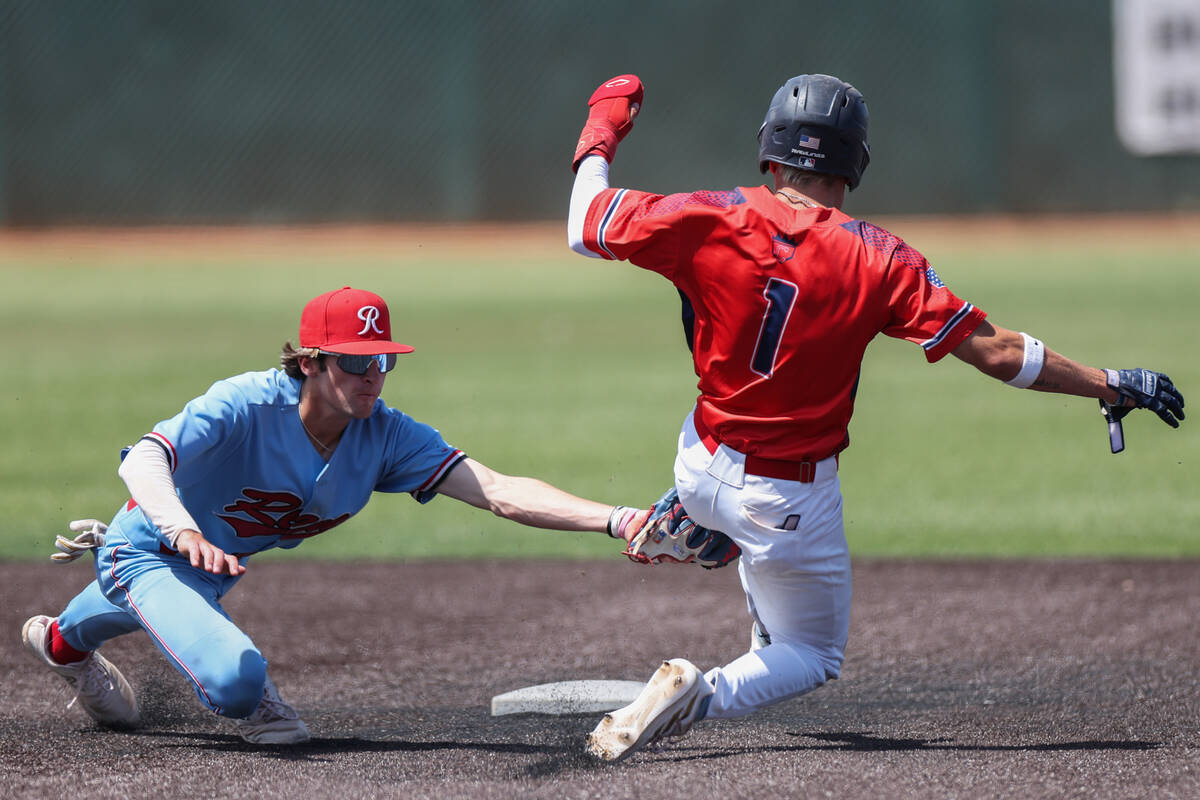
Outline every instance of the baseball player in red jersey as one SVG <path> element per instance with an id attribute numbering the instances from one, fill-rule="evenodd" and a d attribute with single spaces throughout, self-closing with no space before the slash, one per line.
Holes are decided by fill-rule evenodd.
<path id="1" fill-rule="evenodd" d="M 644 91 L 636 75 L 622 75 L 596 89 L 574 159 L 576 174 L 567 224 L 571 249 L 592 257 L 627 261 L 667 277 L 681 292 L 699 390 L 696 406 L 684 419 L 675 464 L 675 486 L 684 507 L 697 524 L 725 532 L 742 550 L 738 568 L 753 623 L 750 651 L 730 663 L 703 673 L 684 658 L 665 661 L 633 704 L 605 716 L 588 737 L 589 753 L 614 761 L 661 737 L 685 734 L 699 719 L 736 717 L 813 690 L 839 674 L 848 632 L 851 586 L 838 473 L 838 455 L 846 446 L 860 367 L 866 346 L 879 333 L 912 341 L 931 363 L 951 354 L 1010 386 L 1098 398 L 1114 426 L 1133 408 L 1149 408 L 1175 428 L 1183 417 L 1183 398 L 1165 375 L 1141 369 L 1115 371 L 1088 367 L 1052 351 L 1035 338 L 990 324 L 983 311 L 952 293 L 921 254 L 890 232 L 841 212 L 846 190 L 856 188 L 869 161 L 867 104 L 855 87 L 828 75 L 800 75 L 786 82 L 773 97 L 759 134 L 759 165 L 775 185 L 667 195 L 609 187 L 609 164 L 641 107 Z"/>

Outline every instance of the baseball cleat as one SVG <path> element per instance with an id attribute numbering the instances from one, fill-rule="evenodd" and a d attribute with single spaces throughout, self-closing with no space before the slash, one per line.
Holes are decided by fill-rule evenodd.
<path id="1" fill-rule="evenodd" d="M 70 664 L 60 664 L 53 660 L 49 651 L 49 637 L 53 618 L 38 614 L 26 621 L 22 630 L 22 638 L 27 647 L 54 672 L 64 678 L 76 693 L 68 708 L 76 702 L 99 724 L 106 727 L 123 729 L 136 727 L 140 722 L 140 713 L 131 687 L 119 670 L 96 651 L 91 652 L 83 661 Z"/>
<path id="2" fill-rule="evenodd" d="M 310 737 L 306 726 L 292 706 L 282 700 L 272 680 L 268 676 L 264 685 L 263 697 L 255 711 L 247 718 L 236 721 L 238 733 L 245 741 L 256 744 L 297 744 L 309 741 Z"/>
<path id="3" fill-rule="evenodd" d="M 694 723 L 703 717 L 714 690 L 695 666 L 685 659 L 672 659 L 662 664 L 633 703 L 606 715 L 587 738 L 587 753 L 607 761 L 619 761 L 646 745 L 665 737 L 680 736 L 688 732 Z"/>

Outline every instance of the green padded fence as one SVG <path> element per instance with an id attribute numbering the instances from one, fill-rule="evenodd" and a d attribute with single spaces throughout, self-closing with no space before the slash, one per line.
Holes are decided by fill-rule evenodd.
<path id="1" fill-rule="evenodd" d="M 556 219 L 565 217 L 570 157 L 591 89 L 613 73 L 638 72 L 647 84 L 646 107 L 613 172 L 613 182 L 664 191 L 758 183 L 755 135 L 771 93 L 788 77 L 805 71 L 835 73 L 863 90 L 871 110 L 873 162 L 852 203 L 856 213 L 1107 211 L 1200 208 L 1200 157 L 1137 157 L 1124 149 L 1114 131 L 1112 6 L 1102 0 L 844 0 L 839 3 L 617 0 L 578 2 L 546 0 L 374 0 L 210 0 L 198 2 L 159 0 L 8 0 L 0 6 L 0 225 Z"/>

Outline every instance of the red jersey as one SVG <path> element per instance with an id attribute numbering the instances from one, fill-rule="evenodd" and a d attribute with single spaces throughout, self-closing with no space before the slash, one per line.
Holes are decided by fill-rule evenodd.
<path id="1" fill-rule="evenodd" d="M 605 258 L 623 260 L 663 275 L 688 297 L 694 309 L 693 354 L 700 393 L 696 415 L 720 441 L 741 452 L 779 460 L 817 460 L 835 454 L 848 446 L 848 431 L 862 358 L 869 342 L 879 333 L 919 343 L 930 363 L 941 359 L 977 328 L 986 314 L 947 289 L 922 255 L 886 230 L 829 208 L 794 208 L 779 201 L 766 186 L 665 196 L 625 189 L 608 188 L 591 201 L 583 228 L 584 246 Z"/>

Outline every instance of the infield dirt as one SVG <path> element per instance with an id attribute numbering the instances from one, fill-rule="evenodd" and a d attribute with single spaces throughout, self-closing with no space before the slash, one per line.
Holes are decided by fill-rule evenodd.
<path id="1" fill-rule="evenodd" d="M 27 615 L 57 612 L 91 577 L 84 565 L 0 564 L 6 599 L 2 613 L 4 706 L 0 713 L 0 769 L 7 797 L 461 797 L 465 798 L 536 797 L 1200 797 L 1200 691 L 1197 687 L 1200 581 L 1197 562 L 860 562 L 856 565 L 851 637 L 842 678 L 815 692 L 740 720 L 704 722 L 688 736 L 614 766 L 595 764 L 582 755 L 582 741 L 597 715 L 490 717 L 491 696 L 530 684 L 587 678 L 645 680 L 663 657 L 687 657 L 705 669 L 738 656 L 748 645 L 749 623 L 734 569 L 707 572 L 689 567 L 643 567 L 615 559 L 601 562 L 353 564 L 278 561 L 254 564 L 225 606 L 267 655 L 275 682 L 308 722 L 313 742 L 292 749 L 248 746 L 201 704 L 140 633 L 111 642 L 104 651 L 129 677 L 142 702 L 146 725 L 132 734 L 100 731 L 69 701 L 68 688 L 23 650 L 18 631 Z"/>

